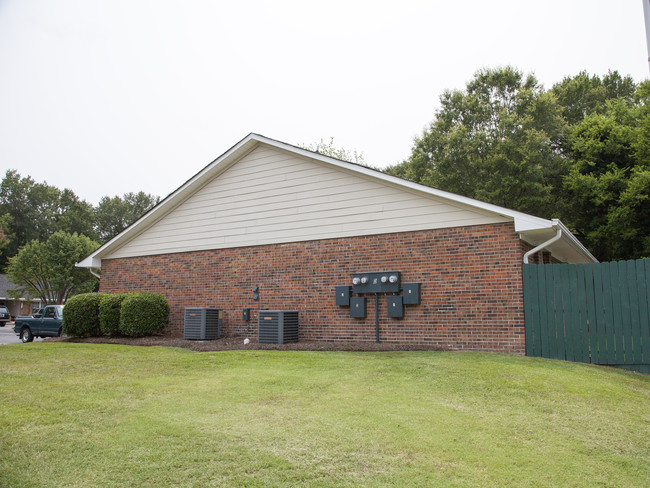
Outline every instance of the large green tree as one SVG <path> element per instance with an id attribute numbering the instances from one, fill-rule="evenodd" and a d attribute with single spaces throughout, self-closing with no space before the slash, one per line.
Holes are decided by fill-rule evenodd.
<path id="1" fill-rule="evenodd" d="M 559 147 L 566 124 L 554 96 L 544 91 L 533 75 L 526 75 L 511 67 L 479 70 L 464 90 L 445 91 L 440 98 L 441 107 L 429 127 L 415 141 L 410 158 L 405 162 L 387 169 L 389 173 L 445 190 L 499 205 L 539 215 L 552 216 L 559 214 L 564 203 L 560 189 L 562 176 L 568 172 L 568 164 Z"/>
<path id="2" fill-rule="evenodd" d="M 32 297 L 36 297 L 49 304 L 60 304 L 65 302 L 70 295 L 93 291 L 97 285 L 97 279 L 87 269 L 75 267 L 75 263 L 79 262 L 99 247 L 98 243 L 83 235 L 71 234 L 59 231 L 50 236 L 45 242 L 33 240 L 22 247 L 16 255 L 10 258 L 7 272 L 12 282 L 20 287 L 14 292 L 21 294 L 25 292 Z"/>
<path id="3" fill-rule="evenodd" d="M 565 186 L 570 197 L 571 207 L 565 219 L 580 235 L 582 239 L 601 260 L 631 259 L 650 256 L 650 82 L 646 81 L 639 86 L 631 103 L 626 97 L 608 101 L 603 109 L 586 117 L 572 129 L 567 140 L 567 153 L 573 162 L 570 173 L 565 180 Z"/>
<path id="4" fill-rule="evenodd" d="M 0 269 L 5 268 L 8 257 L 16 255 L 20 247 L 35 239 L 43 241 L 56 232 L 80 233 L 94 238 L 92 205 L 78 198 L 71 189 L 60 190 L 46 183 L 37 183 L 30 176 L 22 177 L 16 170 L 8 170 L 0 185 L 0 216 L 8 216 L 2 223 L 2 231 L 7 237 L 7 242 L 0 258 Z"/>
<path id="5" fill-rule="evenodd" d="M 616 71 L 611 71 L 602 77 L 595 75 L 589 75 L 585 70 L 574 76 L 567 76 L 560 82 L 553 85 L 551 91 L 556 97 L 558 102 L 562 108 L 562 115 L 568 124 L 573 125 L 580 123 L 588 115 L 604 113 L 607 109 L 607 102 L 611 100 L 622 100 L 629 104 L 633 104 L 636 88 L 636 84 L 630 76 L 622 76 Z"/>
<path id="6" fill-rule="evenodd" d="M 102 198 L 94 211 L 95 228 L 100 240 L 103 242 L 108 240 L 113 237 L 133 223 L 159 202 L 159 197 L 141 191 L 137 193 L 126 193 L 122 197 L 116 196 L 111 198 L 107 196 Z"/>

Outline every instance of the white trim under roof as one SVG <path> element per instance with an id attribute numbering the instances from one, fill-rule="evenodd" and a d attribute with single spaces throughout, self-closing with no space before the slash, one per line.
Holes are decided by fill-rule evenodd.
<path id="1" fill-rule="evenodd" d="M 486 211 L 513 220 L 515 230 L 523 240 L 534 246 L 546 241 L 555 234 L 555 229 L 561 228 L 563 237 L 548 249 L 551 253 L 568 262 L 598 262 L 591 254 L 560 221 L 541 218 L 412 182 L 358 164 L 347 162 L 272 139 L 255 133 L 251 133 L 209 164 L 168 196 L 133 224 L 103 245 L 96 251 L 76 265 L 88 268 L 101 268 L 101 259 L 108 256 L 161 219 L 210 181 L 216 177 L 259 145 L 263 144 L 304 157 L 406 188 L 419 193 L 443 199 L 482 211 Z"/>

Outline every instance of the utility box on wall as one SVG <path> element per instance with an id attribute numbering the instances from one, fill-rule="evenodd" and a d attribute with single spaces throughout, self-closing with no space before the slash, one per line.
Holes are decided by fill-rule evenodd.
<path id="1" fill-rule="evenodd" d="M 291 342 L 298 342 L 299 315 L 299 311 L 284 311 L 260 310 L 258 314 L 258 342 L 269 344 L 283 344 Z"/>
<path id="2" fill-rule="evenodd" d="M 336 305 L 341 306 L 350 306 L 350 301 L 351 287 L 349 286 L 335 286 L 336 298 Z"/>
<path id="3" fill-rule="evenodd" d="M 420 304 L 420 283 L 403 283 L 403 303 L 407 305 L 415 305 Z"/>
<path id="4" fill-rule="evenodd" d="M 355 318 L 366 318 L 366 297 L 354 297 L 350 299 L 350 317 Z"/>
<path id="5" fill-rule="evenodd" d="M 404 316 L 403 301 L 403 296 L 388 296 L 387 299 L 387 309 L 388 317 L 395 318 L 401 318 Z"/>
<path id="6" fill-rule="evenodd" d="M 220 336 L 223 313 L 222 309 L 210 308 L 186 308 L 184 318 L 184 339 L 193 340 L 211 340 L 218 339 Z"/>
<path id="7" fill-rule="evenodd" d="M 387 293 L 396 293 L 400 291 L 401 273 L 393 271 L 394 272 L 374 272 L 354 274 L 352 280 L 354 293 L 360 294 Z"/>

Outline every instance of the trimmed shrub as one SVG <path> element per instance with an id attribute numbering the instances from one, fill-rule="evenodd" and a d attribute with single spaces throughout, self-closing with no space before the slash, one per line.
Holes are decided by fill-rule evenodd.
<path id="1" fill-rule="evenodd" d="M 63 310 L 63 334 L 76 337 L 97 336 L 102 335 L 99 319 L 99 308 L 103 293 L 86 293 L 73 296 L 68 299 Z"/>
<path id="2" fill-rule="evenodd" d="M 123 300 L 130 294 L 124 293 L 120 293 L 116 294 L 106 294 L 101 300 L 99 307 L 99 319 L 101 332 L 113 336 L 120 334 L 120 311 Z"/>
<path id="3" fill-rule="evenodd" d="M 120 325 L 119 330 L 121 334 L 132 337 L 140 337 L 162 332 L 168 323 L 169 315 L 169 306 L 167 300 L 161 294 L 143 293 L 134 293 L 129 295 L 123 300 L 120 313 Z"/>

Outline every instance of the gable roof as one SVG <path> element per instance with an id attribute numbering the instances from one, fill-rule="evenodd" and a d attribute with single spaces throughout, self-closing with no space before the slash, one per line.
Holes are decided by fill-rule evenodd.
<path id="1" fill-rule="evenodd" d="M 360 178 L 377 186 L 396 188 L 400 191 L 412 193 L 417 198 L 459 209 L 469 210 L 482 218 L 487 218 L 493 221 L 513 221 L 516 232 L 528 243 L 535 246 L 552 238 L 558 229 L 562 229 L 562 237 L 547 249 L 564 262 L 591 262 L 596 260 L 560 221 L 544 219 L 415 183 L 357 164 L 344 161 L 285 143 L 257 134 L 251 133 L 209 164 L 169 195 L 137 221 L 78 264 L 78 266 L 100 268 L 102 258 L 119 257 L 131 246 L 130 252 L 135 253 L 139 248 L 135 244 L 154 228 L 164 226 L 160 221 L 174 212 L 178 214 L 183 205 L 188 206 L 188 201 L 213 182 L 241 161 L 254 159 L 255 153 L 265 149 L 280 152 L 301 161 L 310 161 L 330 172 L 343 172 L 359 181 Z M 289 242 L 297 240 L 309 240 L 317 238 L 304 233 L 297 235 L 278 235 L 274 240 L 252 241 L 248 244 L 238 243 L 230 244 L 226 241 L 218 247 L 233 247 L 273 242 Z M 341 236 L 380 233 L 361 229 L 355 229 L 336 235 Z M 155 246 L 146 253 L 179 252 L 164 248 L 157 252 Z M 199 243 L 194 247 L 182 250 L 207 249 Z M 177 217 L 175 221 L 182 221 L 182 217 Z M 320 238 L 334 237 L 326 235 Z M 472 225 L 470 220 L 465 225 Z"/>

